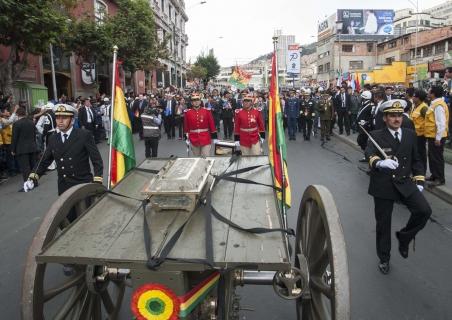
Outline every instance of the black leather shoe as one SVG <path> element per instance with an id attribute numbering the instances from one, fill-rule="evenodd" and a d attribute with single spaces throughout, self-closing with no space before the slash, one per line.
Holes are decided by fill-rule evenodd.
<path id="1" fill-rule="evenodd" d="M 389 262 L 380 262 L 378 266 L 379 269 L 382 274 L 387 275 L 389 273 L 390 269 Z"/>
<path id="2" fill-rule="evenodd" d="M 408 251 L 409 247 L 407 242 L 401 241 L 400 236 L 400 232 L 397 231 L 396 234 L 396 236 L 399 242 L 399 252 L 402 257 L 406 259 L 407 257 L 408 259 Z"/>
<path id="3" fill-rule="evenodd" d="M 368 162 L 366 158 L 364 157 L 358 161 L 361 163 L 365 163 Z"/>

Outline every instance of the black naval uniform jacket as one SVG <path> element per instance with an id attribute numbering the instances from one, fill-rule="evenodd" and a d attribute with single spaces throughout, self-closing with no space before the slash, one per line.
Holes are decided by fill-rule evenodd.
<path id="1" fill-rule="evenodd" d="M 384 160 L 384 157 L 369 139 L 365 152 L 366 158 L 369 158 L 369 164 L 371 168 L 370 181 L 368 193 L 377 198 L 399 200 L 401 194 L 404 198 L 408 197 L 417 190 L 417 184 L 423 185 L 425 178 L 423 174 L 423 165 L 418 154 L 417 148 L 416 135 L 414 131 L 405 128 L 401 128 L 402 132 L 400 145 L 398 144 L 391 133 L 388 128 L 372 131 L 371 134 L 374 139 L 388 156 L 395 156 L 398 160 L 399 165 L 397 169 L 393 170 L 377 168 L 377 164 L 379 160 Z"/>
<path id="2" fill-rule="evenodd" d="M 71 187 L 79 184 L 93 182 L 102 182 L 103 168 L 103 162 L 100 154 L 94 142 L 93 136 L 88 130 L 73 128 L 71 133 L 64 144 L 59 133 L 52 134 L 49 139 L 49 143 L 46 149 L 42 159 L 36 171 L 37 179 L 45 172 L 47 167 L 55 160 L 57 165 L 58 179 L 58 194 L 60 195 Z M 89 159 L 93 166 L 95 178 L 92 176 Z"/>

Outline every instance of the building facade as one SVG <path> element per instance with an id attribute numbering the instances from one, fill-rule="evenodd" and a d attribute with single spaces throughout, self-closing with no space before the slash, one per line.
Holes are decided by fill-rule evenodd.
<path id="1" fill-rule="evenodd" d="M 416 32 L 416 30 L 420 31 L 429 30 L 436 28 L 442 27 L 446 25 L 446 19 L 444 18 L 437 17 L 430 13 L 426 12 L 421 12 L 417 13 L 412 11 L 412 9 L 404 9 L 396 11 L 394 21 L 394 34 L 397 36 Z"/>
<path id="2" fill-rule="evenodd" d="M 424 11 L 431 14 L 432 16 L 445 19 L 445 25 L 448 26 L 452 25 L 452 0 L 449 0 L 441 4 L 430 8 L 425 10 Z"/>
<path id="3" fill-rule="evenodd" d="M 185 12 L 185 2 L 182 0 L 151 0 L 150 2 L 154 15 L 158 37 L 161 42 L 166 38 L 168 39 L 168 50 L 170 54 L 168 59 L 164 59 L 160 60 L 161 64 L 160 68 L 152 73 L 152 87 L 167 87 L 171 85 L 177 87 L 184 87 L 186 82 L 187 63 L 186 62 L 186 48 L 188 45 L 188 37 L 185 30 L 185 25 L 188 20 L 188 17 Z"/>

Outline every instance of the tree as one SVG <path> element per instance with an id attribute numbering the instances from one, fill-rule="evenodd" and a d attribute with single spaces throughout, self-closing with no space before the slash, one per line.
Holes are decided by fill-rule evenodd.
<path id="1" fill-rule="evenodd" d="M 149 1 L 143 0 L 118 0 L 119 7 L 118 12 L 115 16 L 107 20 L 105 27 L 109 30 L 114 44 L 119 47 L 118 54 L 118 59 L 123 60 L 123 67 L 129 71 L 142 70 L 149 70 L 159 64 L 158 58 L 167 58 L 168 54 L 167 49 L 167 39 L 164 39 L 161 43 L 158 39 L 155 26 L 152 9 L 150 8 Z"/>
<path id="2" fill-rule="evenodd" d="M 220 70 L 220 66 L 217 59 L 213 54 L 214 53 L 210 53 L 207 55 L 202 54 L 198 56 L 196 62 L 193 64 L 196 66 L 202 67 L 207 71 L 206 75 L 202 78 L 205 85 L 212 79 L 216 77 L 219 74 Z"/>
<path id="3" fill-rule="evenodd" d="M 41 55 L 48 52 L 50 43 L 56 41 L 60 35 L 65 33 L 67 29 L 67 16 L 61 14 L 61 8 L 73 5 L 73 1 L 55 0 L 0 0 L 0 31 L 0 44 L 9 48 L 9 54 L 4 60 L 0 61 L 0 87 L 4 89 L 5 94 L 12 94 L 13 83 L 27 66 L 27 59 L 29 54 Z"/>
<path id="4" fill-rule="evenodd" d="M 206 75 L 207 76 L 207 69 L 199 65 L 192 65 L 190 69 L 188 70 L 187 75 L 188 80 L 201 79 L 205 79 Z"/>

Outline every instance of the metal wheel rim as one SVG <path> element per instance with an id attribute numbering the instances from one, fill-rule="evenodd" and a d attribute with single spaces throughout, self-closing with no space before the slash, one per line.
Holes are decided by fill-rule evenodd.
<path id="1" fill-rule="evenodd" d="M 300 206 L 297 227 L 295 249 L 295 266 L 300 267 L 299 255 L 304 255 L 308 266 L 309 284 L 304 295 L 296 301 L 297 319 L 317 319 L 321 320 L 330 319 L 350 319 L 350 291 L 346 247 L 339 215 L 331 193 L 325 187 L 317 185 L 311 185 L 305 191 Z"/>
<path id="2" fill-rule="evenodd" d="M 57 314 L 63 319 L 79 318 L 88 319 L 102 319 L 102 308 L 108 311 L 108 319 L 116 319 L 125 289 L 124 282 L 113 282 L 112 288 L 114 299 L 111 299 L 111 294 L 107 290 L 97 293 L 90 292 L 87 287 L 86 280 L 86 266 L 79 265 L 75 266 L 75 274 L 51 290 L 44 288 L 45 275 L 47 264 L 36 264 L 35 257 L 62 231 L 72 224 L 66 219 L 71 208 L 75 207 L 77 219 L 84 214 L 93 203 L 104 194 L 106 190 L 104 186 L 100 184 L 89 183 L 74 186 L 61 195 L 48 211 L 34 237 L 29 249 L 23 278 L 22 299 L 22 319 L 39 320 L 45 320 L 44 310 L 45 300 L 49 301 L 63 292 L 72 291 L 67 300 Z"/>

